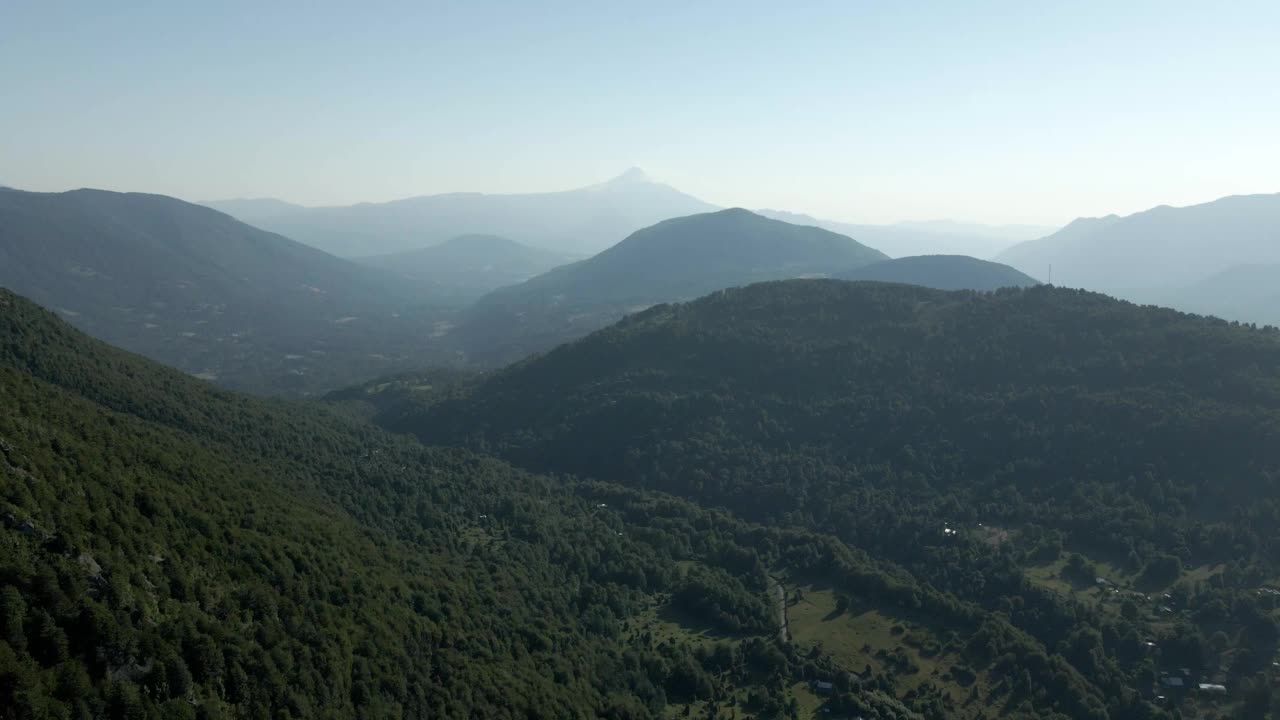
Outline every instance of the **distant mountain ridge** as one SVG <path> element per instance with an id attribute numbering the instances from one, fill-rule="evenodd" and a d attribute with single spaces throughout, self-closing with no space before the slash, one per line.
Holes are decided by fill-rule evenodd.
<path id="1" fill-rule="evenodd" d="M 247 217 L 262 217 L 274 214 L 305 210 L 304 206 L 272 198 L 242 198 L 196 203 L 225 213 L 242 220 Z"/>
<path id="2" fill-rule="evenodd" d="M 392 354 L 427 351 L 419 337 L 430 335 L 413 318 L 396 316 L 402 308 L 428 302 L 431 289 L 405 279 L 346 261 L 281 236 L 254 228 L 215 210 L 159 195 L 78 190 L 61 193 L 4 192 L 0 197 L 0 284 L 61 312 L 72 323 L 98 337 L 192 373 L 260 391 L 282 392 L 344 384 L 397 367 Z M 378 350 L 368 350 L 369 340 L 377 339 Z"/>
<path id="3" fill-rule="evenodd" d="M 841 268 L 888 259 L 881 253 L 842 235 L 818 228 L 805 227 L 766 218 L 740 208 L 736 208 L 666 220 L 639 231 L 609 249 L 562 272 L 526 283 L 524 291 L 547 287 L 574 298 L 650 301 L 659 298 L 696 296 L 724 287 L 726 283 L 742 284 L 792 274 L 829 273 Z"/>
<path id="4" fill-rule="evenodd" d="M 941 220 L 880 225 L 849 223 L 820 219 L 808 215 L 778 210 L 759 210 L 759 214 L 787 222 L 820 227 L 848 236 L 877 249 L 894 258 L 928 255 L 964 255 L 987 259 L 1016 243 L 1052 232 L 1052 228 L 1026 225 L 987 225 Z"/>
<path id="5" fill-rule="evenodd" d="M 604 326 L 627 313 L 652 304 L 691 299 L 724 288 L 767 280 L 827 275 L 887 259 L 885 255 L 850 238 L 820 228 L 794 225 L 737 208 L 667 220 L 636 232 L 609 249 L 586 260 L 557 268 L 519 285 L 500 289 L 480 299 L 468 313 L 461 331 L 473 353 L 491 354 L 494 342 L 503 347 L 530 346 L 539 350 Z"/>
<path id="6" fill-rule="evenodd" d="M 1162 205 L 1133 215 L 1078 219 L 1052 235 L 1015 246 L 999 256 L 999 261 L 1058 285 L 1091 289 L 1139 302 L 1167 305 L 1185 311 L 1217 315 L 1232 320 L 1280 325 L 1280 249 L 1280 194 L 1229 196 L 1211 202 L 1179 208 Z"/>
<path id="7" fill-rule="evenodd" d="M 478 234 L 505 236 L 529 245 L 556 252 L 581 256 L 603 250 L 636 230 L 668 218 L 715 210 L 714 206 L 652 179 L 635 167 L 610 181 L 566 191 L 522 194 L 454 193 L 415 197 L 384 203 L 365 203 L 342 207 L 281 207 L 278 201 L 215 201 L 204 204 L 237 215 L 240 219 L 340 256 L 350 257 L 397 253 L 433 245 L 459 235 Z"/>
<path id="8" fill-rule="evenodd" d="M 343 257 L 363 257 L 404 252 L 435 245 L 455 236 L 477 234 L 504 236 L 524 244 L 572 256 L 590 255 L 604 250 L 635 231 L 667 219 L 724 209 L 654 180 L 638 168 L 632 168 L 611 180 L 567 191 L 518 194 L 456 192 L 413 197 L 392 201 L 328 207 L 306 207 L 273 199 L 235 199 L 201 203 L 248 222 Z M 817 226 L 852 238 L 895 257 L 935 254 L 962 254 L 988 259 L 1016 242 L 1048 234 L 1053 229 L 1024 225 L 985 225 L 938 220 L 882 225 L 842 223 L 779 210 L 757 210 L 758 214 L 796 224 Z"/>
<path id="9" fill-rule="evenodd" d="M 1280 264 L 1245 264 L 1231 267 L 1190 286 L 1152 297 L 1150 301 L 1175 305 L 1188 311 L 1215 315 L 1234 320 L 1280 326 Z"/>
<path id="10" fill-rule="evenodd" d="M 977 236 L 1019 242 L 1049 234 L 1057 229 L 1052 226 L 1025 224 L 988 224 L 941 219 L 924 221 L 905 221 L 885 226 L 914 229 L 944 234 Z"/>
<path id="11" fill-rule="evenodd" d="M 357 263 L 391 272 L 428 285 L 443 298 L 459 304 L 470 302 L 498 288 L 519 283 L 570 261 L 569 257 L 516 242 L 507 238 L 491 235 L 462 235 L 437 245 L 416 250 L 354 259 Z"/>
<path id="12" fill-rule="evenodd" d="M 1001 254 L 997 260 L 1030 274 L 1043 276 L 1052 265 L 1054 284 L 1113 292 L 1176 288 L 1190 285 L 1238 264 L 1280 264 L 1280 194 L 1229 196 L 1211 202 L 1180 208 L 1160 206 L 1133 215 L 1078 219 L 1052 235 L 1017 245 Z"/>

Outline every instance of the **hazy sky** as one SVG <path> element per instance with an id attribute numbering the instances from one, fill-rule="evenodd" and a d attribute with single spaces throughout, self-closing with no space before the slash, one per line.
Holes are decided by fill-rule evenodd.
<path id="1" fill-rule="evenodd" d="M 702 199 L 726 205 L 780 208 L 838 219 L 875 222 L 943 217 L 977 221 L 1059 223 L 1074 217 L 1195 203 L 1230 194 L 1280 191 L 1280 2 L 794 2 L 310 2 L 249 2 L 0 0 L 0 183 L 43 191 L 85 186 L 166 193 L 192 200 L 268 196 L 309 204 L 336 204 L 460 190 L 516 192 L 571 188 L 605 179 L 633 165 Z"/>

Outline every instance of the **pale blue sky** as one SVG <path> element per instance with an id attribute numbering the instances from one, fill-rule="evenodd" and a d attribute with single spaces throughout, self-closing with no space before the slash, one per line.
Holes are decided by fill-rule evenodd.
<path id="1" fill-rule="evenodd" d="M 326 3 L 3 0 L 0 4 L 0 183 L 43 191 L 85 186 L 166 193 L 192 200 L 268 196 L 309 204 L 336 204 L 460 190 L 511 192 L 563 189 L 603 180 L 635 164 L 678 188 L 724 205 L 780 208 L 844 220 L 877 222 L 944 217 L 975 221 L 1058 223 L 1079 215 L 1134 212 L 1161 203 L 1181 205 L 1238 193 L 1280 191 L 1280 2 L 697 2 Z"/>

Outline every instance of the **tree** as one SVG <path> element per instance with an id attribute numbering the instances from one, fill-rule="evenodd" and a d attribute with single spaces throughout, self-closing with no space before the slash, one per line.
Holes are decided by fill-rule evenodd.
<path id="1" fill-rule="evenodd" d="M 1138 619 L 1139 615 L 1139 609 L 1136 603 L 1130 598 L 1126 598 L 1121 605 L 1121 616 L 1127 620 L 1134 621 Z"/>
<path id="2" fill-rule="evenodd" d="M 24 623 L 26 612 L 26 604 L 19 590 L 11 584 L 0 589 L 0 637 L 13 648 L 20 651 L 26 649 L 26 638 L 24 628 Z"/>
<path id="3" fill-rule="evenodd" d="M 1178 557 L 1166 553 L 1162 553 L 1148 561 L 1140 576 L 1139 581 L 1144 584 L 1154 587 L 1163 587 L 1171 584 L 1178 579 L 1182 570 L 1181 562 Z"/>

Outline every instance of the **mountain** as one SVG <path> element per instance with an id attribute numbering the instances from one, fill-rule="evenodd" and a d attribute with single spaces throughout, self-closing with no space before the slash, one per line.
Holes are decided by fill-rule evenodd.
<path id="1" fill-rule="evenodd" d="M 454 193 L 410 198 L 386 203 L 364 203 L 346 207 L 282 208 L 269 203 L 256 206 L 210 203 L 214 206 L 227 209 L 245 221 L 340 256 L 355 257 L 398 253 L 437 244 L 459 235 L 476 234 L 497 235 L 562 254 L 580 256 L 596 253 L 639 229 L 662 220 L 717 209 L 711 205 L 651 179 L 635 167 L 610 181 L 574 190 L 528 194 Z"/>
<path id="2" fill-rule="evenodd" d="M 589 259 L 554 269 L 519 285 L 500 289 L 480 299 L 466 315 L 458 332 L 460 343 L 476 359 L 513 359 L 598 329 L 626 314 L 653 304 L 693 298 L 719 289 L 765 280 L 828 274 L 886 259 L 884 255 L 847 237 L 815 227 L 800 226 L 760 216 L 742 209 L 731 209 L 667 220 L 636 232 L 609 249 Z"/>
<path id="3" fill-rule="evenodd" d="M 848 238 L 816 227 L 805 227 L 769 219 L 742 209 L 732 209 L 667 220 L 634 233 L 616 245 L 587 260 L 551 272 L 499 293 L 503 298 L 557 298 L 567 304 L 600 302 L 647 303 L 694 297 L 721 288 L 770 279 L 829 273 L 834 269 L 862 265 L 886 259 L 883 254 Z"/>
<path id="4" fill-rule="evenodd" d="M 896 223 L 893 227 L 914 229 L 950 235 L 985 237 L 1015 242 L 1038 238 L 1054 232 L 1057 228 L 1050 226 L 1023 224 L 1004 224 L 996 225 L 948 220 L 933 220 L 929 221 L 907 221 Z"/>
<path id="5" fill-rule="evenodd" d="M 1268 702 L 1270 664 L 1280 646 L 1280 624 L 1270 579 L 1280 574 L 1280 408 L 1280 331 L 1263 331 L 1078 291 L 1042 286 L 985 293 L 947 292 L 902 285 L 800 279 L 726 290 L 687 304 L 656 306 L 582 339 L 445 392 L 427 395 L 376 414 L 382 424 L 433 443 L 481 447 L 527 469 L 593 478 L 677 494 L 754 522 L 832 534 L 876 557 L 898 563 L 920 581 L 1008 618 L 1017 631 L 1051 649 L 1047 660 L 1034 653 L 1004 658 L 1013 681 L 1031 687 L 1056 662 L 1086 678 L 1078 694 L 1047 691 L 1061 717 L 1156 717 L 1164 714 L 1142 702 L 1162 692 L 1162 675 L 1227 686 L 1225 703 Z M 993 657 L 978 642 L 966 645 L 981 668 Z M 1068 704 L 1105 695 L 1106 711 Z M 1197 714 L 1193 698 L 1180 714 Z M 1017 714 L 1017 699 L 1000 714 Z"/>
<path id="6" fill-rule="evenodd" d="M 272 198 L 241 199 L 201 202 L 200 204 L 240 219 L 268 217 L 273 215 L 305 210 L 303 206 Z"/>
<path id="7" fill-rule="evenodd" d="M 1163 206 L 1124 217 L 1113 216 L 1077 220 L 1058 233 L 1008 249 L 996 260 L 1046 280 L 1051 265 L 1053 284 L 1080 287 L 1132 296 L 1190 286 L 1239 264 L 1280 264 L 1280 194 L 1227 197 L 1200 205 L 1178 208 Z"/>
<path id="8" fill-rule="evenodd" d="M 464 235 L 446 241 L 439 245 L 412 251 L 354 259 L 360 264 L 392 272 L 425 284 L 438 294 L 446 294 L 453 302 L 462 303 L 470 302 L 495 289 L 520 283 L 570 261 L 566 256 L 532 247 L 501 237 L 489 235 Z"/>
<path id="9" fill-rule="evenodd" d="M 914 466 L 931 478 L 927 487 L 899 489 L 913 498 L 946 487 L 1035 487 L 1048 523 L 1054 502 L 1064 502 L 1105 464 L 1108 478 L 1150 471 L 1171 483 L 1195 485 L 1200 493 L 1187 521 L 1256 496 L 1276 481 L 1266 468 L 1280 468 L 1280 447 L 1269 440 L 1280 428 L 1280 332 L 1251 330 L 1220 321 L 1135 305 L 1090 293 L 1039 286 L 988 293 L 946 292 L 906 285 L 815 280 L 766 283 L 716 293 L 691 303 L 656 306 L 597 333 L 481 379 L 464 397 L 435 406 L 399 425 L 437 443 L 483 436 L 489 448 L 509 448 L 508 458 L 547 469 L 621 478 L 644 472 L 651 482 L 679 491 L 693 469 L 647 465 L 669 439 L 725 433 L 713 446 L 750 446 L 767 453 L 806 443 L 805 452 L 854 468 L 895 458 L 895 476 Z M 807 488 L 783 505 L 799 512 L 817 512 L 817 488 Z M 591 451 L 570 453 L 567 445 L 588 438 Z M 889 470 L 866 466 L 862 478 L 868 482 Z M 753 512 L 784 512 L 784 506 L 758 505 Z M 1087 428 L 1071 425 L 1075 415 L 1092 418 Z M 701 483 L 708 494 L 722 482 L 708 478 Z M 1074 455 L 1087 440 L 1093 451 Z M 901 455 L 909 444 L 917 459 Z"/>
<path id="10" fill-rule="evenodd" d="M 462 450 L 431 449 L 313 404 L 255 399 L 219 390 L 84 336 L 19 296 L 0 290 L 0 697 L 3 717 L 170 718 L 549 718 L 635 720 L 699 716 L 714 703 L 718 717 L 781 717 L 825 711 L 900 720 L 920 720 L 951 704 L 957 718 L 978 718 L 980 704 L 956 705 L 963 686 L 942 679 L 910 690 L 910 663 L 924 662 L 971 685 L 995 686 L 999 675 L 962 656 L 960 645 L 889 653 L 886 642 L 860 635 L 850 613 L 834 613 L 837 602 L 857 602 L 859 622 L 875 622 L 887 639 L 925 640 L 927 629 L 906 605 L 932 614 L 928 627 L 1000 653 L 1045 653 L 992 613 L 977 631 L 973 621 L 984 613 L 824 535 L 754 525 L 670 496 L 596 482 L 537 476 Z M 1060 668 L 1061 691 L 1080 696 L 1068 708 L 1100 702 L 1075 671 Z M 860 663 L 822 645 L 872 640 L 884 656 Z M 788 600 L 795 577 L 824 580 L 802 605 Z"/>
<path id="11" fill-rule="evenodd" d="M 652 179 L 636 167 L 609 181 L 569 191 L 525 194 L 451 193 L 337 207 L 304 207 L 270 199 L 212 201 L 203 203 L 250 223 L 346 258 L 389 255 L 435 245 L 460 235 L 496 235 L 572 257 L 598 253 L 633 232 L 666 219 L 721 209 Z M 759 210 L 758 214 L 794 224 L 817 226 L 850 237 L 895 257 L 929 254 L 959 254 L 989 258 L 1017 242 L 1045 235 L 1052 229 L 1026 225 L 987 225 L 941 221 L 877 225 L 842 223 L 776 210 Z"/>
<path id="12" fill-rule="evenodd" d="M 1229 268 L 1188 287 L 1169 292 L 1158 299 L 1158 301 L 1196 312 L 1210 314 L 1242 321 L 1280 326 L 1280 264 L 1266 265 L 1240 265 Z"/>
<path id="13" fill-rule="evenodd" d="M 623 652 L 622 621 L 653 592 L 621 576 L 624 565 L 664 586 L 662 566 L 670 563 L 630 534 L 631 524 L 613 512 L 566 488 L 466 453 L 428 450 L 308 405 L 260 401 L 224 392 L 86 338 L 22 299 L 0 290 L 0 578 L 0 706 L 5 717 L 624 717 L 609 711 L 614 693 L 653 701 L 610 664 Z M 693 662 L 689 647 L 673 646 L 665 662 Z M 661 664 L 657 651 L 637 646 L 630 657 Z M 679 698 L 682 675 L 668 685 Z"/>
<path id="14" fill-rule="evenodd" d="M 888 282 L 915 285 L 943 290 L 965 290 L 992 291 L 1006 287 L 1026 287 L 1038 284 L 1036 280 L 1008 266 L 965 256 L 932 255 L 902 258 L 875 263 L 836 274 L 835 277 L 848 280 Z"/>
<path id="15" fill-rule="evenodd" d="M 6 192 L 0 195 L 0 284 L 56 309 L 70 321 L 94 335 L 192 373 L 201 373 L 229 386 L 271 392 L 298 392 L 335 387 L 402 368 L 412 353 L 416 364 L 432 351 L 427 342 L 437 317 L 425 312 L 400 314 L 402 309 L 424 303 L 430 292 L 396 276 L 341 260 L 289 239 L 248 226 L 220 212 L 159 195 L 80 190 L 62 193 Z"/>
<path id="16" fill-rule="evenodd" d="M 807 215 L 775 210 L 760 210 L 762 215 L 794 224 L 811 225 L 849 236 L 894 258 L 940 254 L 951 254 L 990 258 L 1018 242 L 1041 236 L 1053 229 L 1024 225 L 1008 225 L 996 226 L 946 221 L 910 222 L 888 225 L 857 224 L 817 219 Z"/>

